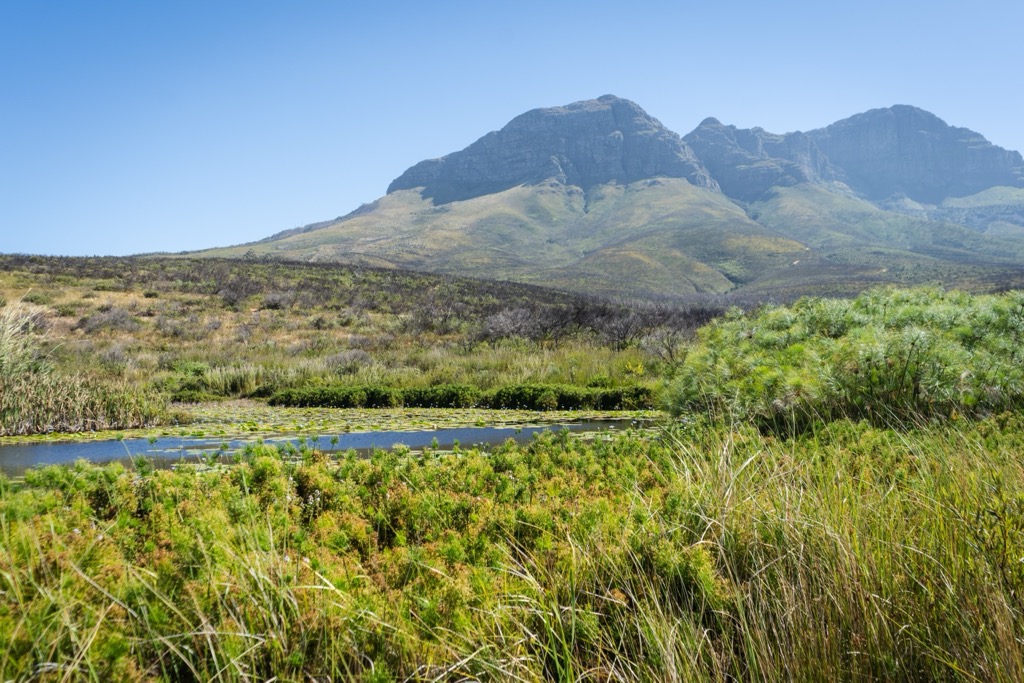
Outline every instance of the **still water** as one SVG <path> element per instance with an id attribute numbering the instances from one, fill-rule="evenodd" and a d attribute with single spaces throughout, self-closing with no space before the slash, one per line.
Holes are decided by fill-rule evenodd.
<path id="1" fill-rule="evenodd" d="M 9 476 L 21 476 L 28 468 L 54 464 L 69 464 L 81 459 L 97 463 L 117 461 L 127 464 L 137 457 L 144 457 L 159 467 L 168 467 L 181 462 L 195 462 L 221 451 L 220 460 L 230 462 L 232 454 L 259 440 L 255 438 L 233 439 L 174 437 L 162 437 L 155 439 L 132 439 L 70 443 L 56 442 L 6 445 L 0 446 L 0 471 Z M 435 445 L 441 449 L 451 449 L 457 442 L 463 447 L 501 444 L 511 438 L 521 443 L 529 441 L 534 434 L 547 430 L 557 431 L 565 429 L 575 433 L 614 430 L 629 427 L 629 421 L 609 421 L 605 420 L 553 425 L 514 427 L 472 427 L 435 429 L 416 431 L 391 431 L 349 432 L 304 439 L 305 443 L 321 451 L 346 451 L 352 449 L 365 454 L 375 448 L 388 449 L 400 444 L 414 449 Z M 291 444 L 297 447 L 303 439 L 296 436 L 262 437 L 264 443 L 278 445 Z"/>

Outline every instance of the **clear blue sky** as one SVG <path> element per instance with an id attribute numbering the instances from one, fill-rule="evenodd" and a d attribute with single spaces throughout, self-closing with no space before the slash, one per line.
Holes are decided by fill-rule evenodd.
<path id="1" fill-rule="evenodd" d="M 416 161 L 456 151 L 526 110 L 614 93 L 635 101 L 673 130 L 685 135 L 707 115 L 743 127 L 760 125 L 775 133 L 816 128 L 867 109 L 901 103 L 927 108 L 951 124 L 972 128 L 1001 146 L 1024 151 L 1024 90 L 1022 83 L 1024 4 L 1021 0 L 806 2 L 685 2 L 521 1 L 514 3 L 448 2 L 236 2 L 227 0 L 107 1 L 0 0 L 0 252 L 63 254 L 119 254 L 204 248 L 256 240 L 283 229 L 341 215 L 384 194 L 388 183 Z"/>

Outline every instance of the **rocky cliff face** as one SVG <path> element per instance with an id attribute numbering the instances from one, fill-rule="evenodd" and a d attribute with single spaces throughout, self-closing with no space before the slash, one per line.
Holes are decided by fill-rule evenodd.
<path id="1" fill-rule="evenodd" d="M 666 128 L 633 102 L 609 95 L 559 107 L 532 110 L 514 119 L 499 131 L 490 133 L 463 150 L 438 159 L 424 161 L 410 168 L 390 185 L 387 192 L 424 187 L 423 195 L 440 204 L 496 193 L 522 184 L 536 183 L 553 178 L 562 183 L 587 188 L 608 182 L 629 183 L 657 176 L 684 178 L 695 186 L 718 191 L 718 185 L 680 136 Z"/>
<path id="2" fill-rule="evenodd" d="M 911 106 L 900 105 L 889 108 L 871 110 L 807 134 L 835 166 L 841 169 L 841 179 L 868 199 L 883 199 L 896 195 L 905 195 L 919 202 L 936 204 L 948 197 L 964 197 L 994 186 L 1024 187 L 1024 160 L 1018 152 L 1009 151 L 990 143 L 981 135 L 965 128 L 952 127 L 933 114 Z"/>
<path id="3" fill-rule="evenodd" d="M 807 182 L 826 182 L 834 179 L 835 171 L 825 156 L 811 138 L 800 132 L 783 135 L 772 134 L 760 128 L 742 129 L 723 124 L 715 118 L 708 118 L 683 139 L 707 168 L 727 196 L 744 201 L 755 201 L 773 187 L 790 186 Z"/>

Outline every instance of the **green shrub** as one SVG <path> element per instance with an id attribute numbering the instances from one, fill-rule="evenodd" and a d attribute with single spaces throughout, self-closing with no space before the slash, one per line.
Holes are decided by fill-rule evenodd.
<path id="1" fill-rule="evenodd" d="M 553 410 L 574 410 L 595 408 L 599 400 L 600 390 L 564 385 L 522 384 L 502 387 L 496 391 L 491 401 L 491 407 L 498 409 Z"/>
<path id="2" fill-rule="evenodd" d="M 403 402 L 406 407 L 438 408 L 469 408 L 478 405 L 481 399 L 481 391 L 469 385 L 457 384 L 444 384 L 428 387 L 407 388 L 403 392 Z"/>
<path id="3" fill-rule="evenodd" d="M 636 410 L 651 409 L 655 407 L 657 400 L 656 392 L 652 387 L 644 386 L 632 386 L 601 390 L 597 396 L 596 407 L 602 410 Z"/>
<path id="4" fill-rule="evenodd" d="M 641 386 L 604 389 L 559 385 L 527 384 L 506 386 L 490 392 L 483 392 L 469 385 L 457 384 L 445 384 L 428 387 L 407 388 L 403 390 L 377 385 L 363 386 L 309 386 L 278 391 L 271 396 L 270 404 L 276 406 L 307 407 L 366 408 L 418 407 L 431 408 L 466 408 L 481 406 L 498 409 L 549 410 L 626 410 L 652 408 L 655 401 L 654 390 Z M 191 388 L 202 389 L 198 384 Z"/>
<path id="5" fill-rule="evenodd" d="M 403 396 L 401 391 L 390 387 L 380 386 L 367 386 L 362 388 L 366 397 L 363 407 L 372 408 L 385 408 L 402 407 Z"/>
<path id="6" fill-rule="evenodd" d="M 750 419 L 767 428 L 800 431 L 816 423 L 843 417 L 868 420 L 877 424 L 904 426 L 928 419 L 954 419 L 961 415 L 981 415 L 1020 407 L 1024 397 L 1024 368 L 1019 350 L 1024 339 L 1024 293 L 1016 292 L 995 296 L 979 296 L 925 289 L 907 290 L 880 289 L 851 300 L 804 299 L 789 307 L 766 307 L 748 316 L 730 315 L 703 328 L 666 397 L 667 406 L 676 415 L 709 413 L 725 419 Z"/>
<path id="7" fill-rule="evenodd" d="M 52 296 L 44 292 L 38 291 L 29 291 L 22 297 L 22 301 L 26 303 L 43 306 L 47 306 L 52 304 L 54 300 Z"/>

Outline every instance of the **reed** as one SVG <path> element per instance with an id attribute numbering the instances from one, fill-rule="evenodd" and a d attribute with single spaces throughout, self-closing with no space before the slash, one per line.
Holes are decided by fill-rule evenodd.
<path id="1" fill-rule="evenodd" d="M 34 434 L 52 432 L 77 432 L 150 426 L 162 418 L 166 409 L 166 401 L 154 392 L 123 382 L 100 382 L 84 377 L 65 376 L 57 373 L 42 352 L 38 334 L 39 312 L 20 303 L 0 309 L 0 436 Z"/>

